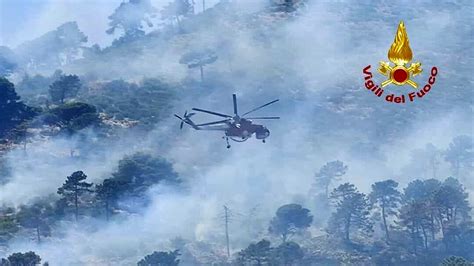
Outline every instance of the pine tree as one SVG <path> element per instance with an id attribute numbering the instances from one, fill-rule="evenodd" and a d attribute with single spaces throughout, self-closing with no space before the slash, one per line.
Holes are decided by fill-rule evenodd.
<path id="1" fill-rule="evenodd" d="M 428 226 L 430 232 L 431 238 L 434 242 L 436 234 L 439 230 L 438 212 L 436 205 L 434 201 L 434 197 L 435 193 L 439 190 L 441 186 L 441 182 L 436 179 L 418 180 L 418 179 L 409 183 L 404 190 L 403 196 L 403 200 L 405 204 L 414 202 L 423 203 L 426 208 L 427 208 L 430 222 Z"/>
<path id="2" fill-rule="evenodd" d="M 326 198 L 328 198 L 329 194 L 329 187 L 331 183 L 338 180 L 338 178 L 342 176 L 347 172 L 348 168 L 343 162 L 336 160 L 338 161 L 332 161 L 327 163 L 323 166 L 321 168 L 318 173 L 315 174 L 315 182 L 314 186 L 320 186 L 324 187 L 325 191 Z"/>
<path id="3" fill-rule="evenodd" d="M 457 234 L 461 225 L 471 222 L 470 212 L 471 208 L 468 200 L 469 196 L 462 184 L 457 179 L 450 177 L 445 180 L 440 188 L 434 193 L 433 198 L 434 205 L 436 209 L 436 213 L 438 214 L 437 218 L 441 226 L 441 230 L 446 248 L 448 248 L 451 243 L 456 241 L 457 236 L 452 234 Z"/>
<path id="4" fill-rule="evenodd" d="M 218 57 L 214 51 L 210 50 L 206 50 L 189 52 L 189 53 L 183 55 L 178 63 L 187 65 L 189 69 L 195 68 L 199 67 L 200 71 L 201 81 L 202 83 L 204 80 L 204 67 L 207 65 L 214 63 L 218 58 Z"/>
<path id="5" fill-rule="evenodd" d="M 166 6 L 160 11 L 161 17 L 164 20 L 172 21 L 176 20 L 180 33 L 183 29 L 181 23 L 182 18 L 193 14 L 194 12 L 194 6 L 191 2 L 193 1 L 185 0 L 176 0 L 169 2 L 167 6 Z"/>
<path id="6" fill-rule="evenodd" d="M 370 204 L 365 194 L 358 192 L 357 188 L 352 184 L 348 183 L 344 183 L 333 190 L 330 197 L 336 206 L 336 210 L 332 215 L 329 221 L 328 231 L 342 236 L 345 241 L 350 241 L 350 232 L 357 231 L 366 234 L 370 234 L 372 231 L 372 223 L 369 218 L 370 210 Z"/>
<path id="7" fill-rule="evenodd" d="M 69 97 L 75 97 L 82 85 L 80 80 L 77 75 L 62 75 L 61 77 L 50 85 L 49 93 L 53 102 L 63 104 L 65 99 Z"/>
<path id="8" fill-rule="evenodd" d="M 52 215 L 54 211 L 53 206 L 46 202 L 39 202 L 29 206 L 21 206 L 19 211 L 17 215 L 17 218 L 21 226 L 35 230 L 38 244 L 41 242 L 41 236 L 45 237 L 50 236 L 51 232 L 50 224 Z"/>
<path id="9" fill-rule="evenodd" d="M 304 208 L 298 204 L 288 204 L 280 207 L 277 211 L 275 217 L 271 220 L 269 228 L 269 232 L 275 235 L 280 235 L 284 243 L 285 243 L 289 236 L 293 235 L 299 230 L 303 230 L 309 227 L 313 221 L 313 217 L 308 209 Z"/>
<path id="10" fill-rule="evenodd" d="M 472 137 L 465 135 L 455 137 L 449 145 L 449 148 L 445 152 L 445 160 L 451 164 L 452 173 L 455 177 L 459 177 L 462 169 L 466 169 L 471 171 L 473 168 L 474 155 L 473 146 L 473 142 Z"/>
<path id="11" fill-rule="evenodd" d="M 108 17 L 110 21 L 109 24 L 110 28 L 105 32 L 109 34 L 114 34 L 117 29 L 123 30 L 124 34 L 119 40 L 122 42 L 134 40 L 138 37 L 144 36 L 145 34 L 143 23 L 146 23 L 148 27 L 152 27 L 153 25 L 151 18 L 155 17 L 157 11 L 152 5 L 150 0 L 130 0 L 127 2 L 122 2 L 119 7 L 116 8 L 113 13 Z"/>
<path id="12" fill-rule="evenodd" d="M 430 225 L 429 209 L 425 202 L 421 201 L 413 201 L 407 203 L 402 206 L 400 210 L 399 219 L 397 223 L 404 231 L 408 233 L 411 239 L 413 251 L 416 255 L 417 251 L 417 247 L 423 243 L 425 249 L 428 248 L 428 244 L 427 229 Z"/>
<path id="13" fill-rule="evenodd" d="M 119 197 L 121 190 L 122 192 L 123 183 L 115 180 L 113 179 L 105 179 L 102 184 L 97 185 L 96 188 L 96 195 L 99 201 L 103 203 L 105 208 L 106 220 L 108 221 L 110 216 L 111 210 L 111 209 L 116 202 Z"/>
<path id="14" fill-rule="evenodd" d="M 372 204 L 379 208 L 381 212 L 381 216 L 386 236 L 386 241 L 389 242 L 390 238 L 387 219 L 390 216 L 395 216 L 398 207 L 401 202 L 401 193 L 397 190 L 398 184 L 395 180 L 386 180 L 385 181 L 377 182 L 372 185 L 372 191 L 369 196 Z"/>
<path id="15" fill-rule="evenodd" d="M 83 181 L 88 177 L 81 171 L 77 171 L 68 176 L 64 184 L 59 188 L 57 193 L 62 196 L 66 203 L 72 203 L 74 206 L 74 213 L 76 221 L 78 219 L 79 201 L 80 196 L 86 192 L 94 192 L 90 188 L 94 184 Z"/>

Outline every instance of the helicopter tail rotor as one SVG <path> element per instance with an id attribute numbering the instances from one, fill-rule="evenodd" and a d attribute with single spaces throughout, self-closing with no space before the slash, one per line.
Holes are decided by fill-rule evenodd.
<path id="1" fill-rule="evenodd" d="M 182 120 L 180 124 L 180 128 L 182 131 L 182 129 L 184 125 L 184 120 Z M 186 119 L 187 113 L 187 109 L 184 114 L 184 118 Z"/>
<path id="2" fill-rule="evenodd" d="M 189 124 L 189 125 L 194 126 L 194 124 L 189 118 L 196 114 L 194 113 L 189 113 L 189 115 L 187 109 L 182 117 L 176 114 L 174 114 L 174 116 L 181 120 L 180 127 L 180 129 L 182 129 L 184 125 L 184 123 Z"/>

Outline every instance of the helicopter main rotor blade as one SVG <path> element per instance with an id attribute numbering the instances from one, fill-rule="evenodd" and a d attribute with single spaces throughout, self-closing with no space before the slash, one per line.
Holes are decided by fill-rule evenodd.
<path id="1" fill-rule="evenodd" d="M 196 108 L 192 108 L 192 110 L 193 110 L 206 113 L 214 115 L 228 118 L 232 118 L 233 117 L 228 115 L 215 112 L 202 109 Z"/>
<path id="2" fill-rule="evenodd" d="M 268 119 L 266 120 L 271 119 L 280 119 L 280 117 L 249 117 L 245 119 Z"/>
<path id="3" fill-rule="evenodd" d="M 220 124 L 225 123 L 229 121 L 229 119 L 227 119 L 223 120 L 217 121 L 205 123 L 196 125 L 197 126 L 205 126 L 209 125 Z"/>
<path id="4" fill-rule="evenodd" d="M 279 101 L 279 99 L 275 99 L 277 100 L 274 100 L 270 102 L 255 108 L 243 114 L 242 117 L 253 112 L 265 107 Z"/>
<path id="5" fill-rule="evenodd" d="M 237 116 L 238 116 L 237 101 L 237 99 L 236 94 L 233 94 L 233 101 L 234 115 Z"/>

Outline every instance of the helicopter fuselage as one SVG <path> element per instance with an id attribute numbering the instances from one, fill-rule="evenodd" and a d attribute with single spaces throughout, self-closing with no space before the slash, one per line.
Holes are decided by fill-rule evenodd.
<path id="1" fill-rule="evenodd" d="M 254 133 L 257 139 L 262 139 L 262 140 L 266 138 L 270 135 L 270 131 L 266 127 L 262 125 L 254 124 L 250 120 L 241 118 L 236 122 L 229 122 L 229 128 L 225 131 L 225 135 L 236 141 L 241 141 L 250 138 Z"/>

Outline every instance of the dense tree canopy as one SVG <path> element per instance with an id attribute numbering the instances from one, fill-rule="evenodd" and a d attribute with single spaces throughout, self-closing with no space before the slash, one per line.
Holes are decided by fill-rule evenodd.
<path id="1" fill-rule="evenodd" d="M 99 202 L 103 203 L 105 215 L 107 220 L 109 220 L 109 217 L 113 208 L 116 207 L 117 201 L 119 199 L 121 191 L 123 191 L 125 183 L 118 181 L 114 179 L 106 179 L 100 184 L 96 185 L 96 196 Z"/>
<path id="2" fill-rule="evenodd" d="M 250 244 L 248 247 L 240 251 L 237 255 L 237 261 L 238 265 L 299 265 L 304 257 L 304 252 L 302 248 L 296 243 L 291 241 L 282 243 L 276 247 L 271 247 L 271 243 L 267 240 L 264 239 L 259 242 Z"/>
<path id="3" fill-rule="evenodd" d="M 59 68 L 61 68 L 66 64 L 70 63 L 80 57 L 82 46 L 88 41 L 88 37 L 80 30 L 77 22 L 73 21 L 69 21 L 61 25 L 55 29 L 45 33 L 39 37 L 21 44 L 14 50 L 20 61 L 23 70 L 27 70 L 34 73 L 41 72 L 51 72 Z"/>
<path id="4" fill-rule="evenodd" d="M 47 202 L 42 201 L 36 203 L 31 206 L 21 206 L 17 214 L 17 219 L 23 227 L 36 230 L 35 231 L 38 244 L 41 242 L 41 237 L 46 237 L 50 236 L 51 232 L 51 218 L 54 214 L 54 210 L 52 204 Z"/>
<path id="5" fill-rule="evenodd" d="M 50 86 L 49 92 L 53 102 L 63 104 L 66 98 L 75 97 L 82 85 L 81 81 L 77 75 L 61 75 L 58 80 L 54 81 Z"/>
<path id="6" fill-rule="evenodd" d="M 8 132 L 10 130 L 24 121 L 33 117 L 36 113 L 36 111 L 22 103 L 20 100 L 20 98 L 15 91 L 14 85 L 8 80 L 6 78 L 0 77 L 0 138 L 3 138 Z"/>
<path id="7" fill-rule="evenodd" d="M 128 119 L 134 121 L 138 121 L 137 127 L 150 130 L 155 127 L 157 123 L 172 115 L 172 109 L 175 99 L 176 89 L 172 86 L 158 79 L 144 79 L 139 83 L 132 83 L 121 80 L 115 80 L 105 83 L 100 86 L 98 91 L 84 91 L 79 97 L 81 102 L 85 102 L 95 106 L 97 110 L 117 119 Z"/>
<path id="8" fill-rule="evenodd" d="M 274 249 L 274 259 L 277 263 L 279 265 L 297 265 L 300 263 L 304 256 L 304 252 L 300 246 L 297 243 L 293 242 L 284 242 Z"/>
<path id="9" fill-rule="evenodd" d="M 2 259 L 0 262 L 0 266 L 32 266 L 39 265 L 41 262 L 41 257 L 34 252 L 32 251 L 31 251 L 23 253 L 19 252 L 18 253 L 14 253 L 8 256 L 7 259 Z"/>
<path id="10" fill-rule="evenodd" d="M 156 251 L 149 255 L 145 256 L 145 258 L 144 258 L 138 262 L 138 266 L 178 266 L 180 261 L 179 258 L 180 255 L 179 250 L 173 250 L 175 251 L 163 252 L 164 251 L 156 252 Z"/>
<path id="11" fill-rule="evenodd" d="M 123 42 L 129 41 L 141 36 L 145 35 L 143 23 L 146 23 L 148 27 L 154 26 L 151 20 L 155 15 L 157 11 L 152 5 L 150 0 L 130 0 L 127 2 L 122 2 L 109 17 L 109 25 L 110 27 L 107 31 L 108 34 L 112 34 L 116 32 L 117 28 L 123 31 L 123 35 L 119 40 Z"/>
<path id="12" fill-rule="evenodd" d="M 412 249 L 416 252 L 418 246 L 423 246 L 427 249 L 430 243 L 436 241 L 438 232 L 441 232 L 441 237 L 446 249 L 458 248 L 464 246 L 463 240 L 470 237 L 471 220 L 470 213 L 471 208 L 467 199 L 468 195 L 464 187 L 454 178 L 447 178 L 443 183 L 435 179 L 421 180 L 415 180 L 409 183 L 405 189 L 403 197 L 405 202 L 401 209 L 398 223 L 411 237 Z"/>
<path id="13" fill-rule="evenodd" d="M 271 220 L 269 228 L 269 232 L 282 238 L 285 243 L 289 236 L 290 236 L 301 230 L 308 228 L 311 224 L 313 220 L 313 216 L 311 215 L 309 210 L 305 208 L 298 204 L 288 204 L 280 207 L 277 211 L 275 217 Z"/>
<path id="14" fill-rule="evenodd" d="M 370 204 L 365 194 L 359 192 L 353 184 L 348 183 L 344 183 L 333 190 L 330 197 L 334 202 L 336 210 L 332 215 L 329 221 L 328 226 L 329 231 L 344 238 L 344 240 L 349 241 L 351 232 L 358 232 L 366 234 L 370 234 L 372 231 L 372 222 L 369 217 L 370 213 Z"/>
<path id="15" fill-rule="evenodd" d="M 181 23 L 182 18 L 190 15 L 194 13 L 194 7 L 191 0 L 174 0 L 170 2 L 169 1 L 168 5 L 163 8 L 160 13 L 161 13 L 161 19 L 171 21 L 176 20 L 178 26 L 181 32 L 182 28 Z"/>
<path id="16" fill-rule="evenodd" d="M 258 242 L 250 244 L 248 247 L 242 250 L 238 254 L 238 262 L 242 264 L 250 264 L 263 265 L 271 262 L 272 252 L 271 243 L 267 240 L 264 239 Z"/>
<path id="17" fill-rule="evenodd" d="M 70 132 L 75 132 L 90 126 L 97 125 L 100 123 L 96 107 L 85 103 L 77 102 L 72 102 L 54 108 L 44 113 L 42 117 L 44 122 L 51 125 L 56 125 Z"/>
<path id="18" fill-rule="evenodd" d="M 119 162 L 117 171 L 112 174 L 111 180 L 122 183 L 123 190 L 121 191 L 122 195 L 126 195 L 139 197 L 143 196 L 146 190 L 153 185 L 160 183 L 174 185 L 178 184 L 181 182 L 177 174 L 173 169 L 173 166 L 166 160 L 164 158 L 158 157 L 143 153 L 138 153 L 126 157 Z"/>

